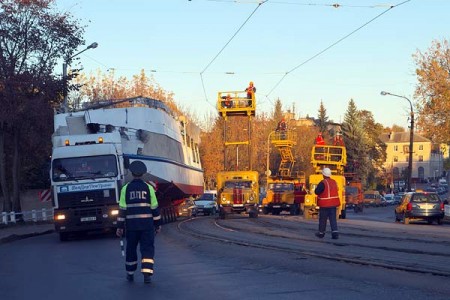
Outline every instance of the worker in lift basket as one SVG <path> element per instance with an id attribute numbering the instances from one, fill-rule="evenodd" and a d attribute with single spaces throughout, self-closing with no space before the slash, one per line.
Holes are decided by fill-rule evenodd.
<path id="1" fill-rule="evenodd" d="M 322 238 L 325 236 L 327 219 L 329 219 L 332 232 L 332 239 L 338 239 L 339 235 L 337 224 L 336 215 L 336 210 L 340 205 L 340 201 L 338 191 L 338 186 L 336 181 L 331 178 L 331 170 L 325 167 L 322 171 L 322 174 L 324 178 L 317 186 L 314 192 L 317 196 L 317 204 L 319 207 L 319 231 L 315 234 L 317 238 Z"/>
<path id="2" fill-rule="evenodd" d="M 133 161 L 129 167 L 134 179 L 123 187 L 120 194 L 119 211 L 117 222 L 118 227 L 116 233 L 121 238 L 126 228 L 126 269 L 127 275 L 126 277 L 129 282 L 134 281 L 134 273 L 138 264 L 137 247 L 140 243 L 141 259 L 141 272 L 144 274 L 144 283 L 150 283 L 153 274 L 154 256 L 154 236 L 161 231 L 160 219 L 161 219 L 159 211 L 158 204 L 154 189 L 151 185 L 143 181 L 141 177 L 148 171 L 144 163 L 140 161 Z"/>

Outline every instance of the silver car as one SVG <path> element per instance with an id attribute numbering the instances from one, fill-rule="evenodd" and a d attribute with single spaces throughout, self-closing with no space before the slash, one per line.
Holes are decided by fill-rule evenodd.
<path id="1" fill-rule="evenodd" d="M 439 224 L 441 224 L 444 217 L 444 202 L 442 201 L 437 193 L 421 192 L 411 192 L 405 194 L 402 199 L 401 203 L 395 208 L 395 218 L 397 222 L 403 220 L 404 224 L 409 224 L 411 220 L 426 220 L 428 224 L 432 224 L 434 220 Z"/>

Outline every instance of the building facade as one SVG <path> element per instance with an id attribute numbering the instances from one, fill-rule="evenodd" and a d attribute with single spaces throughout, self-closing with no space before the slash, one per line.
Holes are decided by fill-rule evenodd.
<path id="1" fill-rule="evenodd" d="M 413 138 L 412 169 L 411 182 L 413 183 L 434 181 L 444 176 L 444 154 L 439 146 L 434 145 L 430 140 L 415 133 Z M 395 182 L 406 182 L 406 177 L 408 168 L 409 154 L 410 132 L 392 132 L 383 134 L 379 137 L 386 145 L 386 160 L 384 167 L 391 180 L 391 184 L 395 185 Z"/>

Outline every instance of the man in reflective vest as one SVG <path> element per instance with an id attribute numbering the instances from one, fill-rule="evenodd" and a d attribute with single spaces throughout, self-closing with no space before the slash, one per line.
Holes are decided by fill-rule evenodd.
<path id="1" fill-rule="evenodd" d="M 330 224 L 332 232 L 332 239 L 338 239 L 339 235 L 337 224 L 336 215 L 336 210 L 339 205 L 340 207 L 340 201 L 338 191 L 338 186 L 335 180 L 331 178 L 331 171 L 329 168 L 325 168 L 321 171 L 324 178 L 317 186 L 314 192 L 317 196 L 317 204 L 319 207 L 319 231 L 315 235 L 319 238 L 324 238 L 326 230 L 327 219 L 329 219 Z"/>
<path id="2" fill-rule="evenodd" d="M 141 178 L 147 171 L 145 164 L 140 161 L 133 161 L 129 167 L 134 179 L 123 187 L 120 194 L 119 211 L 119 215 L 117 221 L 118 226 L 116 234 L 121 238 L 125 227 L 126 231 L 126 263 L 127 281 L 134 281 L 134 273 L 138 264 L 137 247 L 140 243 L 141 259 L 141 272 L 144 274 L 144 283 L 150 283 L 153 274 L 154 256 L 154 240 L 155 234 L 160 232 L 161 228 L 160 223 L 160 215 L 157 200 L 154 189 L 151 185 L 144 182 Z"/>

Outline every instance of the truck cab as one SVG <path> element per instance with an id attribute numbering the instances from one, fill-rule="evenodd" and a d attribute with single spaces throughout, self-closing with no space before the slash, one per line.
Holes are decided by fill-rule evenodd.
<path id="1" fill-rule="evenodd" d="M 84 231 L 111 230 L 115 228 L 118 211 L 118 205 L 122 183 L 124 178 L 123 159 L 119 133 L 100 132 L 95 134 L 64 135 L 54 135 L 50 176 L 52 184 L 55 229 L 60 235 L 62 241 L 66 240 L 69 234 Z"/>
<path id="2" fill-rule="evenodd" d="M 219 172 L 217 176 L 217 183 L 218 193 L 217 202 L 219 209 L 219 215 L 223 220 L 229 214 L 233 214 L 248 213 L 250 218 L 258 218 L 259 187 L 258 181 L 259 177 L 258 172 L 254 171 L 225 171 L 223 172 Z"/>

